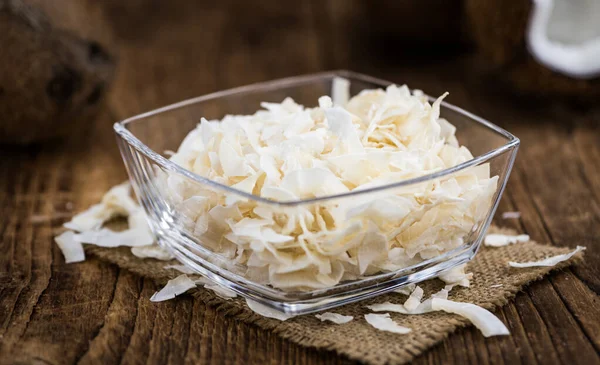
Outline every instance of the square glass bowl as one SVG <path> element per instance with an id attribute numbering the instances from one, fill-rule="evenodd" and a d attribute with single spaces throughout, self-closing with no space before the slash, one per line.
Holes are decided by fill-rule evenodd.
<path id="1" fill-rule="evenodd" d="M 148 215 L 149 223 L 160 245 L 168 250 L 186 266 L 244 297 L 289 314 L 302 314 L 319 311 L 368 298 L 437 276 L 441 272 L 462 264 L 473 258 L 486 232 L 506 184 L 518 150 L 519 139 L 496 125 L 448 103 L 442 102 L 441 116 L 455 125 L 458 141 L 472 152 L 474 158 L 447 169 L 426 175 L 364 190 L 303 200 L 289 201 L 277 201 L 246 193 L 203 177 L 181 167 L 168 159 L 168 151 L 176 151 L 186 135 L 196 127 L 202 117 L 219 120 L 228 114 L 251 114 L 260 109 L 260 102 L 279 102 L 290 96 L 299 104 L 313 108 L 321 95 L 331 95 L 334 80 L 339 77 L 349 80 L 351 96 L 365 89 L 385 88 L 392 83 L 371 77 L 345 71 L 338 71 L 289 78 L 222 91 L 181 102 L 129 118 L 114 125 L 123 159 L 138 199 Z M 441 254 L 412 264 L 402 269 L 362 276 L 333 285 L 301 290 L 294 288 L 278 288 L 265 284 L 265 280 L 247 275 L 247 266 L 235 262 L 235 252 L 227 252 L 225 234 L 198 236 L 195 232 L 196 214 L 182 205 L 181 197 L 174 196 L 168 188 L 168 184 L 182 184 L 191 190 L 230 196 L 284 214 L 295 209 L 316 209 L 320 207 L 357 202 L 376 202 L 391 196 L 403 193 L 420 184 L 438 184 L 477 168 L 489 168 L 490 176 L 499 176 L 495 191 L 477 215 L 477 219 L 468 227 L 463 227 L 464 233 L 456 246 Z M 208 224 L 214 225 L 217 233 L 227 231 L 225 222 L 213 221 Z M 451 224 L 456 222 L 436 222 Z"/>

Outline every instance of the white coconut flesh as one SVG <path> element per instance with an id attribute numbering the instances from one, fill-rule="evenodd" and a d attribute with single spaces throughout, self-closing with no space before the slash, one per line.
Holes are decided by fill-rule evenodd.
<path id="1" fill-rule="evenodd" d="M 575 78 L 588 79 L 600 76 L 600 1 L 596 0 L 533 0 L 533 6 L 526 35 L 528 48 L 537 61 L 556 72 Z"/>

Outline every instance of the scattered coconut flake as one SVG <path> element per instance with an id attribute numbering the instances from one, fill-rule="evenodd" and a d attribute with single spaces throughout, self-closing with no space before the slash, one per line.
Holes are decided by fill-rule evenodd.
<path id="1" fill-rule="evenodd" d="M 131 247 L 151 245 L 154 241 L 154 237 L 148 232 L 144 230 L 138 230 L 130 229 L 118 232 L 104 228 L 99 230 L 85 231 L 74 235 L 74 239 L 82 243 L 91 244 L 102 247 L 113 247 L 126 246 Z"/>
<path id="2" fill-rule="evenodd" d="M 568 260 L 577 253 L 586 249 L 586 247 L 582 246 L 577 246 L 575 250 L 569 253 L 549 257 L 543 260 L 531 262 L 518 263 L 516 262 L 509 262 L 509 266 L 517 268 L 538 267 L 549 267 L 554 266 L 559 263 Z"/>
<path id="3" fill-rule="evenodd" d="M 504 285 L 502 284 L 493 284 L 495 285 L 491 285 L 490 288 L 496 288 L 501 287 Z"/>
<path id="4" fill-rule="evenodd" d="M 507 212 L 503 212 L 501 217 L 503 218 L 501 219 L 518 219 L 521 217 L 521 213 L 517 211 L 509 211 Z"/>
<path id="5" fill-rule="evenodd" d="M 391 319 L 389 312 L 384 314 L 365 314 L 365 319 L 370 325 L 379 330 L 400 334 L 406 334 L 411 332 L 411 328 L 404 327 L 399 325 Z"/>
<path id="6" fill-rule="evenodd" d="M 165 269 L 172 269 L 180 272 L 186 274 L 197 274 L 194 270 L 184 265 L 169 265 L 162 267 Z"/>
<path id="7" fill-rule="evenodd" d="M 319 319 L 323 322 L 324 321 L 329 321 L 338 324 L 344 324 L 349 322 L 353 320 L 354 316 L 347 316 L 336 313 L 328 312 L 327 312 L 320 314 L 316 314 L 315 317 Z"/>
<path id="8" fill-rule="evenodd" d="M 81 232 L 93 230 L 99 228 L 103 223 L 116 216 L 126 216 L 141 208 L 130 195 L 131 193 L 131 185 L 127 181 L 110 189 L 103 197 L 101 203 L 91 206 L 89 209 L 74 216 L 71 221 L 62 225 L 66 228 Z"/>
<path id="9" fill-rule="evenodd" d="M 195 278 L 194 283 L 195 281 L 196 285 L 209 285 L 213 283 L 213 281 L 203 276 L 198 277 L 200 278 Z"/>
<path id="10" fill-rule="evenodd" d="M 453 287 L 455 285 L 448 285 L 439 291 L 431 295 L 431 297 L 424 301 L 420 303 L 415 307 L 409 310 L 405 305 L 395 304 L 388 302 L 378 304 L 370 305 L 365 306 L 373 311 L 378 312 L 394 312 L 404 314 L 416 315 L 421 314 L 428 313 L 432 311 L 431 303 L 433 298 L 447 299 L 449 292 Z"/>
<path id="11" fill-rule="evenodd" d="M 418 286 L 416 286 L 416 287 L 407 300 L 405 301 L 404 306 L 409 312 L 415 310 L 419 304 L 420 304 L 424 294 L 424 292 L 422 288 Z"/>
<path id="12" fill-rule="evenodd" d="M 524 234 L 520 235 L 514 235 L 492 234 L 487 234 L 483 243 L 487 246 L 493 247 L 497 247 L 506 246 L 510 244 L 528 242 L 530 239 L 529 235 Z"/>
<path id="13" fill-rule="evenodd" d="M 74 232 L 70 231 L 66 231 L 55 238 L 55 241 L 61 250 L 65 259 L 65 263 L 71 263 L 80 262 L 85 260 L 85 253 L 83 247 L 81 243 L 74 239 Z"/>
<path id="14" fill-rule="evenodd" d="M 447 270 L 439 274 L 438 278 L 443 281 L 447 284 L 453 285 L 457 285 L 465 287 L 470 287 L 470 281 L 474 275 L 471 273 L 465 273 L 466 263 L 455 267 L 449 270 Z"/>
<path id="15" fill-rule="evenodd" d="M 187 275 L 183 274 L 173 279 L 168 281 L 166 285 L 159 291 L 153 294 L 149 301 L 155 302 L 159 302 L 168 300 L 173 299 L 177 296 L 182 294 L 191 289 L 196 287 L 196 284 Z"/>
<path id="16" fill-rule="evenodd" d="M 152 258 L 165 261 L 171 260 L 175 257 L 171 253 L 163 248 L 157 244 L 150 245 L 136 247 L 132 247 L 131 251 L 136 257 L 143 258 Z"/>
<path id="17" fill-rule="evenodd" d="M 332 99 L 334 104 L 343 106 L 347 104 L 347 103 L 350 98 L 350 81 L 344 78 L 338 77 L 334 77 L 332 85 Z"/>
<path id="18" fill-rule="evenodd" d="M 435 298 L 448 299 L 449 292 L 452 290 L 455 285 L 446 285 L 446 286 L 436 293 L 432 294 L 431 297 L 431 298 Z"/>
<path id="19" fill-rule="evenodd" d="M 395 290 L 394 291 L 394 292 L 402 294 L 409 296 L 414 290 L 416 285 L 414 284 L 409 284 L 407 285 L 402 287 Z"/>
<path id="20" fill-rule="evenodd" d="M 204 287 L 212 291 L 218 296 L 226 300 L 237 297 L 237 293 L 232 290 L 221 285 L 216 283 L 211 283 L 209 284 L 205 284 Z"/>
<path id="21" fill-rule="evenodd" d="M 432 301 L 432 310 L 439 310 L 460 315 L 470 320 L 472 324 L 480 330 L 485 337 L 488 337 L 500 335 L 509 335 L 510 333 L 506 326 L 493 314 L 487 310 L 479 306 L 470 303 L 456 302 L 444 299 L 434 298 Z"/>
<path id="22" fill-rule="evenodd" d="M 292 318 L 294 315 L 284 313 L 271 308 L 264 305 L 260 303 L 246 298 L 246 302 L 249 308 L 254 312 L 264 317 L 276 319 L 282 321 Z"/>

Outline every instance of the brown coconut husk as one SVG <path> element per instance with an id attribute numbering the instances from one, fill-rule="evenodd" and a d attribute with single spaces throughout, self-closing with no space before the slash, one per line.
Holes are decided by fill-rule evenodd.
<path id="1" fill-rule="evenodd" d="M 576 79 L 557 73 L 538 63 L 528 51 L 525 38 L 530 13 L 532 9 L 531 1 L 515 0 L 497 1 L 465 0 L 465 12 L 469 30 L 469 34 L 486 62 L 490 63 L 498 81 L 523 95 L 547 96 L 565 98 L 582 102 L 597 100 L 600 96 L 600 78 L 586 80 Z"/>
<path id="2" fill-rule="evenodd" d="M 81 39 L 71 34 L 54 29 L 45 16 L 36 9 L 16 0 L 0 0 L 0 48 L 3 52 L 0 61 L 0 143 L 17 144 L 27 144 L 63 135 L 71 130 L 76 123 L 87 123 L 97 112 L 112 76 L 114 68 L 112 59 L 99 44 Z"/>

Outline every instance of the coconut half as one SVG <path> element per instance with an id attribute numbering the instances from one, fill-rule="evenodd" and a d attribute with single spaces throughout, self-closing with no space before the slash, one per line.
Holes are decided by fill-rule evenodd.
<path id="1" fill-rule="evenodd" d="M 542 64 L 557 72 L 574 78 L 589 79 L 600 76 L 600 1 L 594 0 L 533 0 L 533 6 L 530 16 L 526 38 L 528 48 L 535 59 Z"/>

